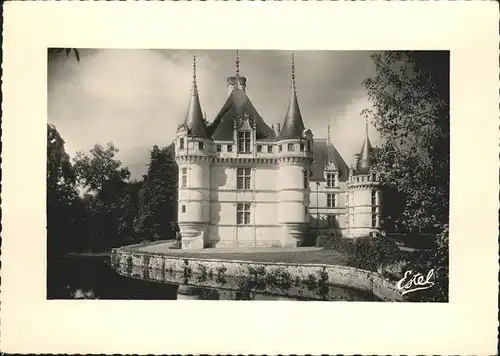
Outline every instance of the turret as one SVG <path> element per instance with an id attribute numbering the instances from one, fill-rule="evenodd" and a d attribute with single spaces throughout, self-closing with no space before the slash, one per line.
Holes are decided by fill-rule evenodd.
<path id="1" fill-rule="evenodd" d="M 284 226 L 284 235 L 282 239 L 282 246 L 300 246 L 306 233 L 309 220 L 309 184 L 311 164 L 313 159 L 313 136 L 311 131 L 305 129 L 297 98 L 295 82 L 295 56 L 292 54 L 292 87 L 290 100 L 283 126 L 277 139 L 278 151 L 277 155 L 279 164 L 277 185 L 278 189 L 278 222 Z"/>
<path id="2" fill-rule="evenodd" d="M 208 189 L 210 185 L 208 168 L 211 163 L 213 147 L 213 143 L 208 134 L 200 103 L 196 79 L 196 56 L 193 60 L 193 79 L 191 95 L 184 123 L 178 127 L 175 145 L 175 156 L 179 169 L 178 222 L 182 240 L 182 248 L 204 248 L 206 231 L 209 219 Z"/>
<path id="3" fill-rule="evenodd" d="M 365 138 L 360 153 L 355 156 L 355 164 L 351 169 L 349 174 L 348 189 L 348 235 L 352 237 L 361 236 L 366 236 L 380 231 L 381 225 L 381 188 L 377 179 L 377 175 L 373 168 L 373 149 L 370 142 L 368 134 L 368 125 L 366 122 L 366 129 Z"/>

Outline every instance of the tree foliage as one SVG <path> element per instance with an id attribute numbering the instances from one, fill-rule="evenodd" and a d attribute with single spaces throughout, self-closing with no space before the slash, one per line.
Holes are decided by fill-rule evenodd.
<path id="1" fill-rule="evenodd" d="M 178 175 L 178 167 L 174 158 L 174 145 L 163 148 L 159 148 L 156 144 L 151 151 L 151 157 L 147 173 L 144 177 L 144 181 L 139 193 L 138 210 L 138 216 L 135 222 L 135 231 L 145 239 L 155 240 L 175 237 L 175 227 L 172 223 L 177 221 L 177 197 Z"/>
<path id="2" fill-rule="evenodd" d="M 47 170 L 46 174 L 47 186 L 47 237 L 48 251 L 56 253 L 61 250 L 70 249 L 82 238 L 82 208 L 80 204 L 77 190 L 75 184 L 75 178 L 73 169 L 70 162 L 69 156 L 66 152 L 64 146 L 64 141 L 54 125 L 47 125 Z"/>
<path id="3" fill-rule="evenodd" d="M 86 188 L 88 192 L 101 193 L 105 185 L 111 181 L 116 182 L 120 182 L 126 180 L 130 177 L 130 173 L 127 167 L 123 167 L 121 161 L 114 157 L 120 151 L 112 143 L 108 143 L 106 147 L 97 143 L 88 154 L 81 151 L 77 152 L 74 162 L 74 168 L 79 184 Z"/>
<path id="4" fill-rule="evenodd" d="M 65 141 L 64 141 L 54 125 L 47 124 L 47 167 L 46 176 L 48 184 L 69 183 L 74 183 L 75 176 L 71 164 L 69 156 L 66 152 L 64 147 Z"/>
<path id="5" fill-rule="evenodd" d="M 376 167 L 381 181 L 386 186 L 384 221 L 385 228 L 412 231 L 424 231 L 437 232 L 442 231 L 448 222 L 449 201 L 449 53 L 433 51 L 389 51 L 372 55 L 376 68 L 376 74 L 371 78 L 367 78 L 364 82 L 368 95 L 373 104 L 373 109 L 363 111 L 383 137 L 385 142 L 376 152 L 375 157 Z"/>

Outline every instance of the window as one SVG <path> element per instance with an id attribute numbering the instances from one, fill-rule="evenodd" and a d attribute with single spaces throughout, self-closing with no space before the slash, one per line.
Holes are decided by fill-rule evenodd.
<path id="1" fill-rule="evenodd" d="M 180 141 L 180 149 L 184 149 L 184 138 L 181 138 Z"/>
<path id="2" fill-rule="evenodd" d="M 308 180 L 309 176 L 309 172 L 306 170 L 304 170 L 303 173 L 303 185 L 304 189 L 308 189 L 308 184 L 309 184 Z"/>
<path id="3" fill-rule="evenodd" d="M 239 225 L 243 225 L 250 224 L 250 203 L 237 203 L 237 224 Z"/>
<path id="4" fill-rule="evenodd" d="M 221 152 L 222 148 L 221 149 L 221 145 L 216 145 L 216 148 L 217 152 Z"/>
<path id="5" fill-rule="evenodd" d="M 185 213 L 186 211 L 186 206 L 184 205 L 182 205 L 181 209 L 182 213 Z"/>
<path id="6" fill-rule="evenodd" d="M 335 228 L 336 226 L 336 216 L 332 215 L 327 215 L 327 223 L 329 228 Z"/>
<path id="7" fill-rule="evenodd" d="M 181 186 L 182 188 L 186 188 L 187 186 L 187 168 L 182 168 Z"/>
<path id="8" fill-rule="evenodd" d="M 279 145 L 279 152 L 282 152 L 282 145 Z"/>
<path id="9" fill-rule="evenodd" d="M 250 189 L 251 184 L 251 169 L 249 168 L 238 168 L 237 171 L 237 189 Z"/>
<path id="10" fill-rule="evenodd" d="M 332 173 L 327 173 L 327 177 L 326 178 L 327 182 L 327 187 L 334 187 L 335 185 L 335 175 Z"/>
<path id="11" fill-rule="evenodd" d="M 305 144 L 304 143 L 300 143 L 300 151 L 303 152 L 305 148 Z"/>
<path id="12" fill-rule="evenodd" d="M 330 208 L 336 207 L 336 195 L 334 194 L 327 194 L 327 207 Z"/>
<path id="13" fill-rule="evenodd" d="M 372 207 L 371 211 L 372 215 L 372 227 L 376 227 L 377 225 L 377 212 L 376 207 Z"/>
<path id="14" fill-rule="evenodd" d="M 244 132 L 239 132 L 238 141 L 238 148 L 239 152 L 250 152 L 250 146 L 251 140 L 250 136 L 251 132 L 247 131 L 242 131 Z"/>
<path id="15" fill-rule="evenodd" d="M 232 152 L 232 145 L 227 145 L 227 152 Z"/>
<path id="16" fill-rule="evenodd" d="M 311 152 L 309 151 L 311 151 L 311 145 L 310 141 L 307 141 L 307 151 Z"/>
<path id="17" fill-rule="evenodd" d="M 371 194 L 371 202 L 372 206 L 373 206 L 377 205 L 376 192 L 377 191 L 372 191 Z"/>
<path id="18" fill-rule="evenodd" d="M 288 151 L 290 152 L 294 151 L 294 144 L 292 143 L 288 143 Z"/>
<path id="19" fill-rule="evenodd" d="M 262 146 L 263 145 L 259 144 L 257 146 L 257 152 L 262 152 Z"/>
<path id="20" fill-rule="evenodd" d="M 306 205 L 304 209 L 305 215 L 308 215 L 308 208 Z"/>
<path id="21" fill-rule="evenodd" d="M 199 150 L 203 150 L 204 148 L 204 142 L 200 142 L 202 141 L 198 142 L 198 146 Z"/>
<path id="22" fill-rule="evenodd" d="M 266 148 L 268 149 L 268 153 L 272 153 L 273 151 L 273 147 L 274 146 L 270 145 Z"/>

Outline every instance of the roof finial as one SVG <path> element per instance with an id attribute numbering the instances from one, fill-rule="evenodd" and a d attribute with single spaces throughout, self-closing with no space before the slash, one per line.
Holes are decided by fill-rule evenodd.
<path id="1" fill-rule="evenodd" d="M 239 66 L 240 62 L 239 57 L 239 50 L 237 50 L 236 53 L 236 77 L 239 77 Z"/>
<path id="2" fill-rule="evenodd" d="M 292 54 L 292 72 L 291 76 L 292 80 L 292 87 L 293 95 L 296 96 L 296 92 L 295 77 L 295 55 L 293 51 Z"/>
<path id="3" fill-rule="evenodd" d="M 365 133 L 368 138 L 368 118 L 365 118 Z"/>
<path id="4" fill-rule="evenodd" d="M 331 143 L 329 142 L 331 142 L 330 133 L 330 122 L 328 122 L 327 129 L 327 142 Z"/>
<path id="5" fill-rule="evenodd" d="M 196 55 L 194 55 L 193 58 L 193 94 L 198 94 L 197 88 L 196 77 Z"/>

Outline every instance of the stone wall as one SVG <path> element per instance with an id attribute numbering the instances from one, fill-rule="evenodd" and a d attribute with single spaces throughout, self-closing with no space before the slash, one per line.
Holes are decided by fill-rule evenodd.
<path id="1" fill-rule="evenodd" d="M 295 264 L 272 262 L 260 262 L 229 260 L 207 259 L 180 257 L 158 254 L 139 252 L 133 252 L 121 249 L 114 249 L 111 256 L 114 266 L 122 270 L 131 272 L 136 267 L 141 267 L 146 270 L 183 273 L 191 275 L 204 271 L 220 278 L 226 276 L 244 276 L 254 272 L 266 275 L 286 274 L 294 280 L 300 279 L 304 281 L 318 275 L 323 276 L 329 285 L 345 288 L 353 289 L 371 294 L 381 300 L 388 301 L 404 301 L 405 299 L 393 283 L 385 279 L 377 273 L 344 266 L 313 264 Z"/>

